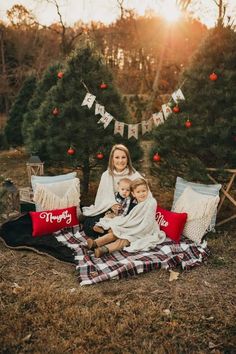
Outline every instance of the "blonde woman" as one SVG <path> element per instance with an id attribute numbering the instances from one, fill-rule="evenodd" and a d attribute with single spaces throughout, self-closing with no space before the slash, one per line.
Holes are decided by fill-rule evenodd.
<path id="1" fill-rule="evenodd" d="M 99 237 L 101 234 L 97 233 L 93 228 L 96 223 L 102 218 L 109 209 L 112 209 L 116 214 L 121 206 L 117 202 L 115 198 L 115 194 L 118 190 L 118 183 L 122 178 L 126 177 L 132 180 L 143 177 L 136 171 L 132 165 L 132 163 L 129 151 L 126 146 L 121 144 L 117 144 L 112 147 L 109 158 L 108 167 L 106 171 L 102 175 L 97 192 L 94 205 L 87 207 L 82 208 L 83 215 L 85 218 L 83 224 L 84 231 L 86 235 L 90 237 L 95 238 Z"/>

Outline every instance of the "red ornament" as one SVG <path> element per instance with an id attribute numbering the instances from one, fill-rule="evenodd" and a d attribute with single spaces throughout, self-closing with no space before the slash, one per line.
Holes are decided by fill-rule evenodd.
<path id="1" fill-rule="evenodd" d="M 98 152 L 96 156 L 96 157 L 98 160 L 102 160 L 104 157 L 103 153 L 99 152 Z"/>
<path id="2" fill-rule="evenodd" d="M 62 72 L 58 72 L 57 77 L 60 79 L 62 79 L 64 75 L 64 73 Z"/>
<path id="3" fill-rule="evenodd" d="M 107 84 L 103 83 L 101 84 L 100 85 L 101 90 L 102 89 L 105 89 L 109 86 Z"/>
<path id="4" fill-rule="evenodd" d="M 74 155 L 75 153 L 75 149 L 71 147 L 67 150 L 67 154 L 70 155 Z"/>
<path id="5" fill-rule="evenodd" d="M 159 162 L 161 159 L 160 155 L 157 153 L 156 152 L 153 156 L 153 161 L 155 162 Z"/>
<path id="6" fill-rule="evenodd" d="M 190 128 L 192 124 L 190 120 L 188 119 L 185 123 L 185 127 L 188 128 Z"/>
<path id="7" fill-rule="evenodd" d="M 218 78 L 217 74 L 213 72 L 213 73 L 210 74 L 209 77 L 211 81 L 216 81 Z"/>
<path id="8" fill-rule="evenodd" d="M 178 105 L 177 105 L 173 107 L 173 112 L 175 113 L 179 113 L 180 111 L 180 109 Z"/>
<path id="9" fill-rule="evenodd" d="M 55 107 L 52 112 L 53 115 L 56 116 L 59 114 L 59 109 L 56 107 Z"/>

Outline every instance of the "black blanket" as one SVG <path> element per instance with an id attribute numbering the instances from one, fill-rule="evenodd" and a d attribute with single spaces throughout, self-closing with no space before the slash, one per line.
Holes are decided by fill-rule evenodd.
<path id="1" fill-rule="evenodd" d="M 4 241 L 5 245 L 11 248 L 18 249 L 30 249 L 38 253 L 47 254 L 61 261 L 72 263 L 75 263 L 74 256 L 74 251 L 69 248 L 58 242 L 54 235 L 50 234 L 39 237 L 32 237 L 32 224 L 30 216 L 28 213 L 25 214 L 13 220 L 10 220 L 2 224 L 0 228 L 0 238 Z"/>

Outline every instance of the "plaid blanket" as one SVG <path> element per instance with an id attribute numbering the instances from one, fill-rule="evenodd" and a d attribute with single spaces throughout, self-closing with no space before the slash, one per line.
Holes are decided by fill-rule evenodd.
<path id="1" fill-rule="evenodd" d="M 172 269 L 178 266 L 185 270 L 189 270 L 193 267 L 201 265 L 209 255 L 209 251 L 206 240 L 201 245 L 197 245 L 188 239 L 182 239 L 179 245 L 167 238 L 165 242 L 156 246 L 153 250 L 142 252 L 138 252 L 130 253 L 126 251 L 118 251 L 100 258 L 96 258 L 93 252 L 86 247 L 87 243 L 85 234 L 77 228 L 69 229 L 64 229 L 54 234 L 57 240 L 74 251 L 74 256 L 80 285 L 89 285 L 112 279 L 119 279 L 139 274 L 148 272 L 155 269 Z"/>

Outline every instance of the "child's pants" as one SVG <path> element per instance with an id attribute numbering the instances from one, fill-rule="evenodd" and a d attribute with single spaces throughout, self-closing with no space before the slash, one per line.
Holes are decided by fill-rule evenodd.
<path id="1" fill-rule="evenodd" d="M 111 253 L 121 250 L 125 247 L 130 245 L 130 243 L 128 240 L 124 239 L 120 239 L 115 236 L 112 232 L 109 232 L 109 233 L 96 239 L 96 243 L 98 247 L 104 246 L 105 245 L 108 249 L 110 254 Z"/>

